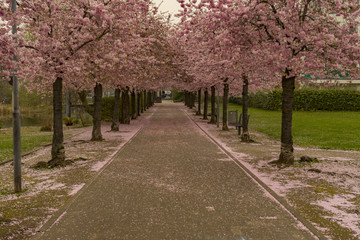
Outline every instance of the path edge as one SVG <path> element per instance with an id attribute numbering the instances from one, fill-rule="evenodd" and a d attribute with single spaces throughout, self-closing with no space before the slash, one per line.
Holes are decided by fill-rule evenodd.
<path id="1" fill-rule="evenodd" d="M 268 186 L 260 179 L 250 170 L 228 151 L 222 146 L 207 132 L 192 118 L 186 110 L 183 110 L 184 112 L 191 121 L 212 141 L 233 160 L 236 165 L 237 165 L 244 171 L 258 184 L 274 198 L 280 204 L 295 218 L 300 222 L 316 237 L 320 240 L 326 240 L 329 238 L 327 238 L 321 233 L 307 220 L 303 217 L 281 197 Z"/>
<path id="2" fill-rule="evenodd" d="M 65 203 L 55 214 L 51 216 L 35 234 L 30 238 L 36 240 L 41 239 L 44 233 L 51 229 L 52 226 L 58 221 L 66 214 L 67 209 L 71 208 L 70 207 L 88 187 L 98 178 L 107 167 L 107 166 L 111 164 L 114 160 L 125 148 L 144 128 L 143 125 L 124 145 L 119 148 L 116 152 L 94 177 L 87 182 L 74 196 L 70 198 L 68 202 Z M 149 119 L 152 115 L 152 113 L 149 117 Z"/>

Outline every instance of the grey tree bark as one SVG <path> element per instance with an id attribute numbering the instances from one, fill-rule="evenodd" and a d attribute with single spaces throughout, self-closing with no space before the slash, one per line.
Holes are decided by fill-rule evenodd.
<path id="1" fill-rule="evenodd" d="M 227 120 L 228 120 L 227 111 L 228 102 L 229 88 L 229 84 L 225 83 L 228 81 L 226 79 L 224 84 L 223 105 L 223 121 L 222 130 L 227 131 L 229 130 Z"/>
<path id="2" fill-rule="evenodd" d="M 62 78 L 58 77 L 53 84 L 53 137 L 52 142 L 51 159 L 48 163 L 51 167 L 59 166 L 63 165 L 65 161 L 65 154 L 63 130 L 62 113 Z"/>
<path id="3" fill-rule="evenodd" d="M 242 99 L 242 112 L 243 120 L 242 118 L 243 131 L 241 136 L 241 140 L 244 142 L 250 142 L 250 136 L 248 128 L 248 79 L 246 75 L 244 75 L 242 76 L 243 80 L 243 84 Z"/>
<path id="4" fill-rule="evenodd" d="M 215 86 L 212 86 L 211 89 L 211 118 L 209 123 L 212 124 L 216 124 L 216 119 L 215 115 L 216 113 L 216 108 L 215 104 L 216 100 Z"/>
<path id="5" fill-rule="evenodd" d="M 144 113 L 144 93 L 142 90 L 140 93 L 140 99 L 139 102 L 140 100 L 141 113 Z"/>
<path id="6" fill-rule="evenodd" d="M 287 77 L 289 74 L 289 70 L 287 69 L 284 76 L 282 78 L 282 87 L 283 91 L 282 100 L 282 118 L 281 141 L 281 152 L 279 158 L 278 163 L 288 165 L 294 164 L 294 154 L 292 134 L 292 116 L 294 99 L 295 81 L 295 77 Z"/>
<path id="7" fill-rule="evenodd" d="M 204 92 L 204 107 L 203 120 L 208 120 L 208 116 L 207 118 L 208 112 L 208 92 L 207 87 Z"/>
<path id="8" fill-rule="evenodd" d="M 122 92 L 122 97 L 121 95 L 122 101 L 122 115 L 120 123 L 123 124 L 130 124 L 130 104 L 129 93 L 129 89 L 127 86 Z"/>
<path id="9" fill-rule="evenodd" d="M 112 120 L 111 131 L 119 131 L 119 127 L 120 109 L 120 96 L 121 90 L 118 88 L 116 88 L 115 91 L 115 96 L 114 105 L 113 116 Z"/>
<path id="10" fill-rule="evenodd" d="M 101 131 L 101 126 L 102 100 L 102 96 L 103 92 L 102 89 L 102 85 L 98 83 L 96 83 L 96 85 L 94 89 L 94 106 L 93 125 L 92 136 L 91 141 L 102 141 L 103 139 Z"/>
<path id="11" fill-rule="evenodd" d="M 201 92 L 202 94 L 201 87 L 198 91 L 198 101 L 197 99 L 198 105 L 198 110 L 196 114 L 197 115 L 202 115 L 201 110 L 201 97 L 202 99 L 201 94 L 202 96 Z"/>
<path id="12" fill-rule="evenodd" d="M 136 95 L 134 89 L 131 93 L 131 107 L 132 105 L 131 110 L 132 114 L 131 119 L 135 119 L 137 118 L 136 103 Z"/>
<path id="13" fill-rule="evenodd" d="M 137 102 L 136 100 L 137 108 L 137 116 L 140 116 L 141 110 L 141 93 L 139 92 L 137 92 L 137 100 L 136 98 Z"/>

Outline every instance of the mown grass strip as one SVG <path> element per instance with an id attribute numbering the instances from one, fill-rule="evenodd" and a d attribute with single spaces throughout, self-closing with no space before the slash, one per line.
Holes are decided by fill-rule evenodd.
<path id="1" fill-rule="evenodd" d="M 40 132 L 38 127 L 23 127 L 21 130 L 21 145 L 22 153 L 25 153 L 35 148 L 47 143 L 50 143 L 52 139 L 52 132 Z M 0 163 L 4 161 L 13 157 L 13 146 L 12 129 L 5 129 L 0 131 Z"/>
<path id="2" fill-rule="evenodd" d="M 360 150 L 360 143 L 359 139 L 360 133 L 360 112 L 340 111 L 333 112 L 325 111 L 313 111 L 309 112 L 305 111 L 293 111 L 293 140 L 296 145 L 304 147 L 315 147 L 325 149 L 356 150 Z M 266 134 L 280 141 L 281 133 L 281 111 L 270 111 L 253 108 L 249 108 L 250 119 L 249 128 Z M 243 106 L 230 103 L 228 107 L 228 111 L 234 110 L 238 110 L 240 115 Z M 222 103 L 220 106 L 220 120 L 222 117 Z M 209 113 L 211 112 L 209 107 Z"/>

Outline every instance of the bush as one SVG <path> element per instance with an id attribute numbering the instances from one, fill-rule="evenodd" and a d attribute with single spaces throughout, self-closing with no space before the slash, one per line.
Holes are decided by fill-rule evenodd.
<path id="1" fill-rule="evenodd" d="M 73 119 L 70 117 L 67 117 L 63 118 L 63 121 L 66 126 L 72 126 L 74 123 Z"/>
<path id="2" fill-rule="evenodd" d="M 319 110 L 330 111 L 360 111 L 360 92 L 352 90 L 344 90 L 329 88 L 331 89 L 305 89 L 295 90 L 294 95 L 294 110 L 301 111 L 315 111 Z M 272 92 L 259 91 L 255 93 L 249 95 L 249 106 L 252 107 L 268 110 L 280 110 L 282 103 L 282 90 L 276 90 Z M 232 97 L 230 99 L 230 103 L 241 104 L 241 98 Z"/>
<path id="3" fill-rule="evenodd" d="M 113 117 L 114 106 L 115 102 L 115 98 L 113 97 L 106 97 L 102 99 L 102 119 L 103 121 L 107 121 L 111 122 Z M 119 107 L 119 117 L 121 118 L 122 113 L 121 110 L 121 100 L 120 98 Z M 130 104 L 131 102 L 131 96 L 130 98 Z M 131 110 L 131 105 L 129 109 Z"/>
<path id="4" fill-rule="evenodd" d="M 80 124 L 82 122 L 78 119 L 74 119 L 73 122 L 73 124 Z"/>
<path id="5" fill-rule="evenodd" d="M 106 121 L 110 121 L 112 120 L 113 112 L 114 105 L 115 99 L 114 97 L 106 97 L 102 99 L 102 120 Z"/>
<path id="6" fill-rule="evenodd" d="M 179 92 L 176 90 L 171 91 L 173 92 L 173 102 L 180 102 L 184 101 L 184 94 L 183 92 Z"/>
<path id="7" fill-rule="evenodd" d="M 0 124 L 0 130 L 3 126 L 3 123 L 1 121 Z"/>
<path id="8" fill-rule="evenodd" d="M 52 131 L 52 127 L 51 124 L 47 124 L 43 126 L 41 126 L 40 131 L 43 132 L 51 132 Z"/>

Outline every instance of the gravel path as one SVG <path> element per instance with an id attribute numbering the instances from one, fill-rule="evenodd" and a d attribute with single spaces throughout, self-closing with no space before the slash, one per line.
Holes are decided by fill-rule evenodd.
<path id="1" fill-rule="evenodd" d="M 302 225 L 270 197 L 262 189 L 207 137 L 198 128 L 186 115 L 178 104 L 160 104 L 148 123 L 99 174 L 91 183 L 86 185 L 61 211 L 44 226 L 41 233 L 34 237 L 40 239 L 232 239 L 315 239 L 310 233 L 303 229 Z"/>

